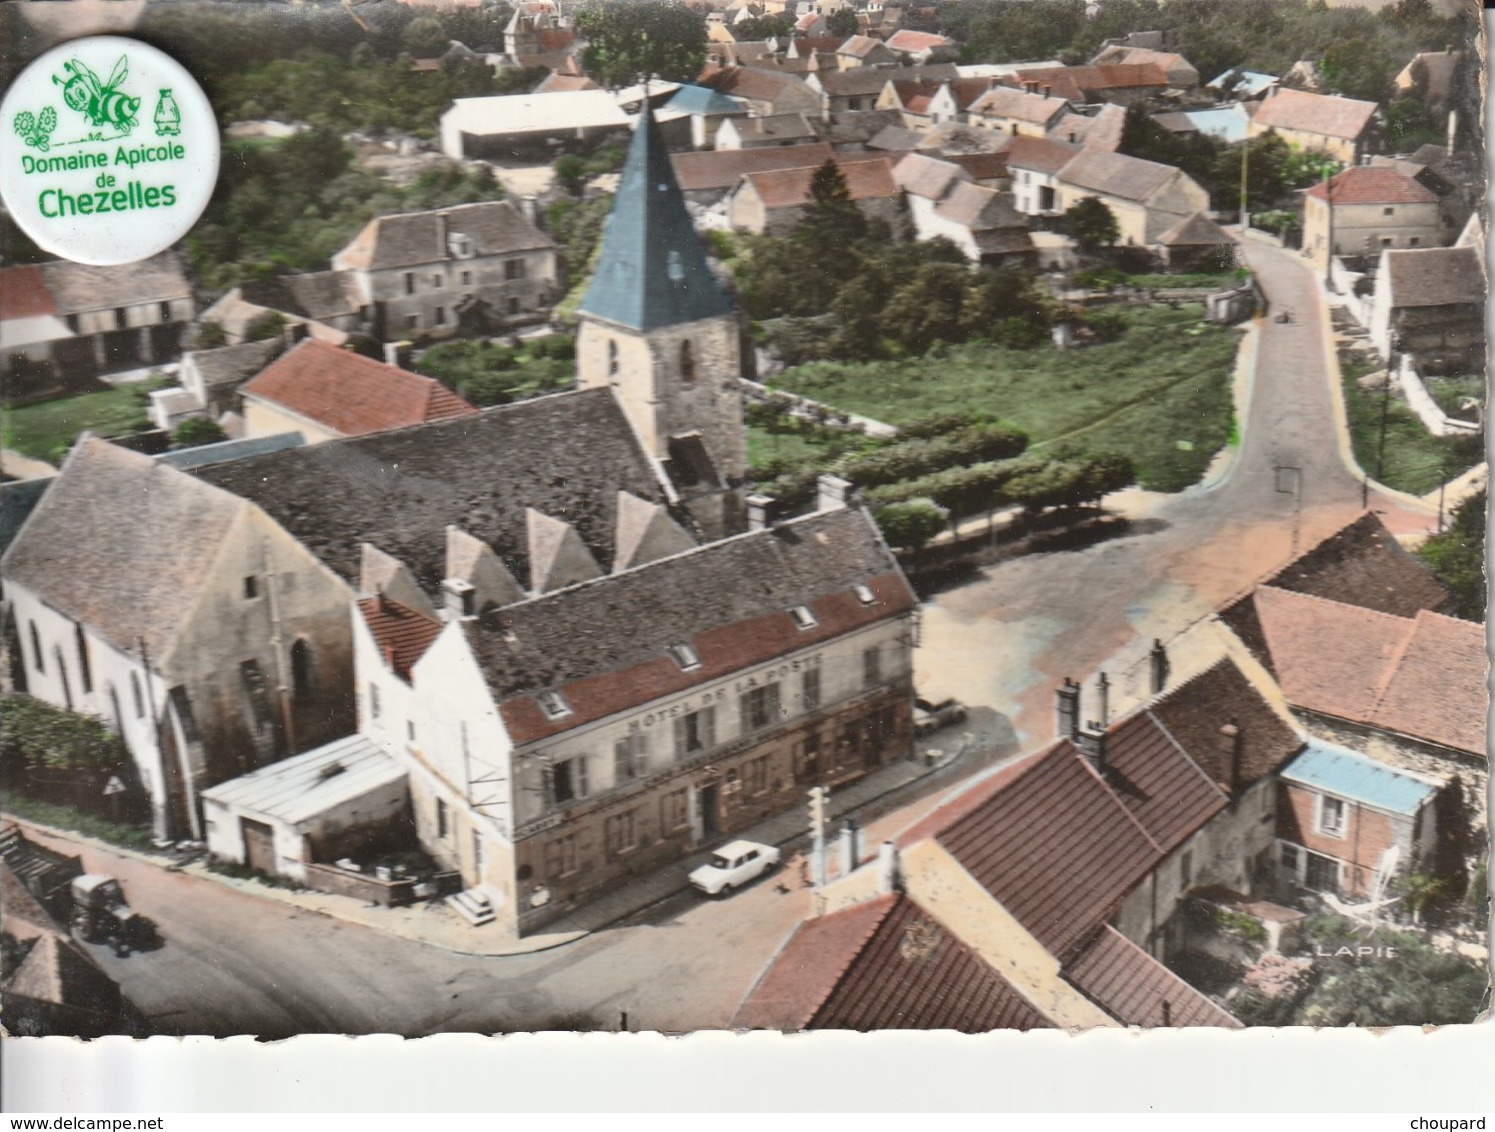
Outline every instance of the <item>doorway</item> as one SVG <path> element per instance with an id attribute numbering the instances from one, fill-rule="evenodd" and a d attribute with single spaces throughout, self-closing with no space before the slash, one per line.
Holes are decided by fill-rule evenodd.
<path id="1" fill-rule="evenodd" d="M 702 838 L 707 840 L 715 838 L 721 832 L 718 813 L 719 795 L 719 787 L 715 783 L 700 787 L 698 801 L 701 820 Z"/>
<path id="2" fill-rule="evenodd" d="M 241 817 L 241 825 L 244 843 L 246 864 L 251 868 L 272 875 L 277 872 L 273 829 L 268 824 Z"/>

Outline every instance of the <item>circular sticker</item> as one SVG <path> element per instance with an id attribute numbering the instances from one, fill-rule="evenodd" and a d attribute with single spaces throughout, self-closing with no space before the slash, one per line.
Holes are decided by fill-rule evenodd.
<path id="1" fill-rule="evenodd" d="M 0 101 L 0 128 L 10 140 L 0 147 L 0 197 L 15 222 L 42 250 L 89 265 L 118 265 L 142 260 L 171 246 L 191 228 L 205 208 L 216 184 L 220 155 L 219 130 L 207 98 L 186 69 L 158 49 L 130 38 L 99 36 L 79 39 L 53 48 L 26 67 Z"/>

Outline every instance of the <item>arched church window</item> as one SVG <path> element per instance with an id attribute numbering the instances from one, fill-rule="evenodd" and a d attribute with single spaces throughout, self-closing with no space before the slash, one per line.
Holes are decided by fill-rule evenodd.
<path id="1" fill-rule="evenodd" d="M 608 375 L 612 377 L 616 376 L 619 368 L 618 353 L 618 349 L 616 341 L 610 339 L 607 344 L 607 357 Z"/>

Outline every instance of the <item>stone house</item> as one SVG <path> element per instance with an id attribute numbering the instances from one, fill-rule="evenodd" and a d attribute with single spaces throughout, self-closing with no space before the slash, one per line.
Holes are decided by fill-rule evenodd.
<path id="1" fill-rule="evenodd" d="M 479 410 L 434 379 L 308 338 L 283 354 L 241 387 L 243 436 L 249 438 L 299 431 L 307 444 L 471 415 Z"/>
<path id="2" fill-rule="evenodd" d="M 884 44 L 886 48 L 909 64 L 921 65 L 937 61 L 946 61 L 952 59 L 959 46 L 954 40 L 939 34 L 900 28 L 885 39 Z"/>
<path id="3" fill-rule="evenodd" d="M 1063 211 L 1060 194 L 1059 172 L 1081 152 L 1081 147 L 1046 138 L 1035 138 L 1018 135 L 1009 139 L 1000 151 L 1005 156 L 1011 177 L 1011 190 L 1015 206 L 1020 213 L 1031 216 L 1054 216 Z"/>
<path id="4" fill-rule="evenodd" d="M 1145 47 L 1114 44 L 1104 48 L 1089 61 L 1091 66 L 1099 66 L 1134 64 L 1153 64 L 1162 69 L 1169 86 L 1186 89 L 1199 86 L 1201 76 L 1197 69 L 1183 56 L 1174 52 L 1167 52 Z"/>
<path id="5" fill-rule="evenodd" d="M 803 113 L 791 113 L 766 117 L 745 117 L 725 121 L 716 134 L 715 145 L 718 150 L 733 150 L 806 145 L 818 141 L 817 132 Z"/>
<path id="6" fill-rule="evenodd" d="M 67 261 L 0 268 L 0 358 L 10 370 L 23 370 L 31 363 L 62 374 L 107 372 L 175 360 L 179 354 L 182 334 L 197 313 L 191 286 L 177 253 L 168 251 L 139 262 L 120 266 L 93 266 Z"/>
<path id="7" fill-rule="evenodd" d="M 800 113 L 813 117 L 821 113 L 821 98 L 804 80 L 795 76 L 749 66 L 717 67 L 709 65 L 698 80 L 699 84 L 745 102 L 753 117 L 768 117 L 781 114 Z"/>
<path id="8" fill-rule="evenodd" d="M 671 165 L 685 199 L 691 203 L 709 206 L 720 202 L 739 184 L 744 174 L 791 168 L 819 167 L 832 157 L 833 148 L 823 141 L 809 144 L 741 150 L 715 150 L 670 154 Z"/>
<path id="9" fill-rule="evenodd" d="M 1295 149 L 1323 153 L 1348 166 L 1358 165 L 1363 155 L 1374 151 L 1379 144 L 1381 115 L 1377 103 L 1278 87 L 1263 99 L 1252 117 L 1249 132 L 1251 139 L 1274 132 Z"/>
<path id="10" fill-rule="evenodd" d="M 1381 253 L 1371 310 L 1370 337 L 1383 359 L 1390 360 L 1394 349 L 1416 356 L 1420 365 L 1450 370 L 1482 365 L 1485 354 L 1485 276 L 1482 244 L 1441 248 L 1387 249 Z"/>
<path id="11" fill-rule="evenodd" d="M 864 35 L 855 35 L 848 38 L 837 47 L 835 53 L 836 70 L 843 71 L 864 68 L 895 66 L 900 62 L 899 56 L 880 40 Z"/>
<path id="12" fill-rule="evenodd" d="M 1384 249 L 1438 247 L 1446 241 L 1438 196 L 1417 180 L 1387 166 L 1353 166 L 1310 188 L 1304 195 L 1303 250 L 1319 268 L 1326 267 L 1331 256 L 1375 259 Z"/>
<path id="13" fill-rule="evenodd" d="M 388 215 L 375 218 L 331 260 L 335 271 L 348 273 L 367 307 L 370 330 L 377 339 L 394 340 L 418 336 L 442 337 L 462 333 L 491 333 L 503 326 L 548 310 L 562 290 L 558 245 L 523 211 L 508 201 L 491 201 L 423 212 Z"/>
<path id="14" fill-rule="evenodd" d="M 745 174 L 729 199 L 728 216 L 733 228 L 758 234 L 781 235 L 793 229 L 805 216 L 814 202 L 811 189 L 815 168 L 802 168 Z M 902 195 L 893 176 L 893 162 L 887 157 L 852 155 L 835 159 L 846 181 L 850 201 L 869 219 L 896 225 L 901 220 L 903 207 Z"/>
<path id="15" fill-rule="evenodd" d="M 925 240 L 940 238 L 951 240 L 974 263 L 995 265 L 1010 264 L 1033 267 L 1036 257 L 1025 219 L 1015 210 L 1006 194 L 974 183 L 968 170 L 958 163 L 917 153 L 906 154 L 893 169 L 895 179 L 904 192 L 916 239 Z"/>
<path id="16" fill-rule="evenodd" d="M 1045 137 L 1070 108 L 1067 100 L 1044 94 L 1035 80 L 1021 89 L 1004 86 L 993 87 L 970 104 L 967 117 L 970 124 L 1011 136 Z"/>
<path id="17" fill-rule="evenodd" d="M 1200 211 L 1180 221 L 1156 238 L 1154 248 L 1165 268 L 1171 271 L 1224 271 L 1236 264 L 1238 240 L 1213 221 L 1206 212 Z"/>
<path id="18" fill-rule="evenodd" d="M 173 467 L 98 439 L 85 439 L 77 447 L 2 559 L 16 649 L 24 658 L 24 691 L 49 703 L 98 717 L 120 734 L 131 757 L 136 788 L 149 800 L 156 836 L 201 839 L 200 790 L 344 733 L 352 726 L 351 645 L 346 611 L 353 592 L 259 507 Z"/>
<path id="19" fill-rule="evenodd" d="M 945 83 L 960 78 L 957 68 L 951 64 L 933 64 L 922 67 L 871 67 L 837 71 L 821 71 L 806 77 L 805 83 L 821 100 L 820 113 L 824 120 L 834 114 L 878 109 L 879 100 L 890 81 Z"/>
<path id="20" fill-rule="evenodd" d="M 1026 67 L 1016 71 L 1004 81 L 1015 85 L 1037 83 L 1039 90 L 1077 105 L 1109 103 L 1125 106 L 1163 95 L 1171 86 L 1163 68 L 1153 62 L 1086 66 Z"/>
<path id="21" fill-rule="evenodd" d="M 1103 150 L 1086 149 L 1064 165 L 1057 175 L 1057 211 L 1063 212 L 1085 197 L 1095 197 L 1108 206 L 1115 217 L 1119 231 L 1118 243 L 1148 247 L 1155 243 L 1161 235 L 1192 215 L 1209 209 L 1209 193 L 1185 173 L 1173 167 Z"/>

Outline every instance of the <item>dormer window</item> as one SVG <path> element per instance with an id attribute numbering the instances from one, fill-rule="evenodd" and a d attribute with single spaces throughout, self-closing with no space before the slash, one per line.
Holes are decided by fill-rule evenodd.
<path id="1" fill-rule="evenodd" d="M 668 646 L 666 650 L 682 671 L 690 671 L 701 667 L 701 660 L 692 647 L 687 644 L 677 644 Z"/>
<path id="2" fill-rule="evenodd" d="M 798 629 L 805 630 L 815 627 L 820 623 L 812 611 L 806 606 L 795 606 L 790 612 Z"/>
<path id="3" fill-rule="evenodd" d="M 537 698 L 539 704 L 547 719 L 556 720 L 571 714 L 572 710 L 562 694 L 556 691 L 547 691 L 540 694 Z"/>
<path id="4" fill-rule="evenodd" d="M 871 605 L 876 603 L 876 597 L 872 590 L 867 585 L 859 584 L 853 587 L 853 591 L 858 601 L 864 605 Z"/>
<path id="5" fill-rule="evenodd" d="M 471 258 L 474 254 L 471 238 L 460 234 L 451 234 L 448 239 L 448 247 L 451 254 L 457 258 Z"/>

